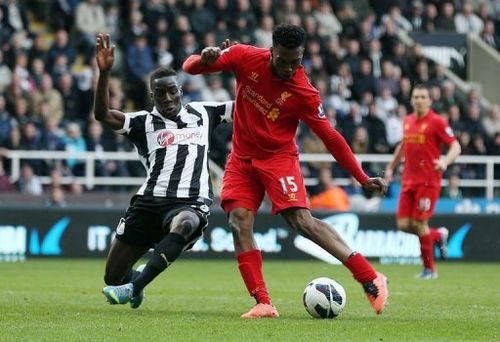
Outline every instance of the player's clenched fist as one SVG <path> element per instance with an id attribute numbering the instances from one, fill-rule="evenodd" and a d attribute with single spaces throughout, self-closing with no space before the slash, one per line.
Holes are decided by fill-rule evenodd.
<path id="1" fill-rule="evenodd" d="M 377 192 L 383 195 L 387 194 L 388 187 L 387 182 L 383 179 L 380 177 L 372 177 L 367 180 L 363 185 L 364 190 L 370 193 L 373 192 Z"/>
<path id="2" fill-rule="evenodd" d="M 214 63 L 219 57 L 221 54 L 221 49 L 218 47 L 207 47 L 202 50 L 201 55 L 201 61 L 200 59 L 201 64 L 206 65 L 210 65 Z"/>

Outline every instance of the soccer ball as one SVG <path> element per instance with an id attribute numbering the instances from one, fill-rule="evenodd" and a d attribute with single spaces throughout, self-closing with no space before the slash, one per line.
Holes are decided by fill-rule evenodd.
<path id="1" fill-rule="evenodd" d="M 344 288 L 339 283 L 332 279 L 325 277 L 313 279 L 306 287 L 303 294 L 303 303 L 306 310 L 309 314 L 315 318 L 333 318 L 339 315 L 343 311 L 346 301 L 346 294 Z"/>

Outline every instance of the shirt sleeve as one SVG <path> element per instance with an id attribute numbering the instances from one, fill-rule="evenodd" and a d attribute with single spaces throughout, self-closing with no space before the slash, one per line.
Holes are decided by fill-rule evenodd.
<path id="1" fill-rule="evenodd" d="M 446 145 L 450 145 L 452 142 L 456 140 L 453 130 L 448 124 L 448 123 L 445 119 L 441 118 L 437 121 L 437 133 L 439 140 L 446 144 Z"/>
<path id="2" fill-rule="evenodd" d="M 237 62 L 242 58 L 246 49 L 245 45 L 237 44 L 223 50 L 220 56 L 214 64 L 210 65 L 204 65 L 200 63 L 201 57 L 200 55 L 192 55 L 187 58 L 182 67 L 184 71 L 190 74 L 211 73 L 221 71 L 226 71 L 237 72 L 238 64 Z"/>
<path id="3" fill-rule="evenodd" d="M 209 118 L 209 133 L 211 136 L 214 130 L 219 124 L 224 123 L 228 123 L 232 122 L 234 107 L 234 101 L 229 101 L 225 102 L 203 102 L 202 104 L 206 111 Z"/>
<path id="4" fill-rule="evenodd" d="M 327 119 L 321 103 L 318 101 L 309 105 L 307 111 L 299 118 L 304 121 L 323 142 L 328 150 L 339 164 L 345 169 L 363 185 L 369 178 L 363 170 L 354 155 L 350 147 L 342 135 L 332 127 L 328 119 Z"/>
<path id="5" fill-rule="evenodd" d="M 217 125 L 220 123 L 228 122 L 232 122 L 234 107 L 234 101 L 228 101 L 226 102 L 207 102 L 203 103 L 204 106 L 209 116 L 211 121 L 213 121 Z"/>
<path id="6" fill-rule="evenodd" d="M 125 117 L 123 126 L 120 130 L 115 130 L 116 133 L 127 136 L 132 137 L 145 132 L 145 122 L 147 111 L 138 111 L 140 112 L 125 113 Z"/>

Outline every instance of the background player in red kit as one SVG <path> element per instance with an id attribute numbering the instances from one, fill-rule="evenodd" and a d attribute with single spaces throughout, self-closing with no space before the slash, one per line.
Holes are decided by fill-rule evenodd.
<path id="1" fill-rule="evenodd" d="M 218 47 L 206 47 L 200 55 L 192 55 L 184 62 L 183 69 L 190 74 L 209 73 L 225 70 L 234 72 L 237 80 L 236 108 L 234 115 L 233 149 L 226 166 L 221 197 L 222 207 L 228 214 L 241 275 L 251 296 L 255 297 L 257 304 L 242 318 L 277 317 L 278 312 L 271 302 L 262 273 L 262 257 L 253 237 L 254 219 L 266 191 L 271 200 L 273 213 L 279 213 L 294 230 L 313 241 L 344 263 L 364 289 L 376 313 L 382 313 L 388 296 L 386 276 L 376 271 L 361 254 L 352 251 L 339 235 L 325 223 L 311 216 L 299 163 L 295 134 L 301 119 L 320 137 L 337 161 L 351 173 L 363 186 L 366 190 L 386 192 L 387 188 L 385 181 L 380 178 L 369 178 L 363 171 L 343 137 L 332 128 L 323 111 L 318 91 L 311 86 L 301 64 L 306 36 L 302 28 L 291 25 L 278 25 L 273 32 L 273 48 L 266 49 L 245 45 L 234 45 L 221 51 Z"/>
<path id="2" fill-rule="evenodd" d="M 396 148 L 393 159 L 388 165 L 385 172 L 386 179 L 391 180 L 395 168 L 404 156 L 404 168 L 402 178 L 402 188 L 397 213 L 397 227 L 406 232 L 418 235 L 421 247 L 421 256 L 424 266 L 424 271 L 417 276 L 423 279 L 434 279 L 438 277 L 434 265 L 433 246 L 435 242 L 440 245 L 442 255 L 446 255 L 448 231 L 444 226 L 438 229 L 428 227 L 428 221 L 431 216 L 440 193 L 442 174 L 461 152 L 461 148 L 451 129 L 443 118 L 431 110 L 431 101 L 428 88 L 420 84 L 413 88 L 411 100 L 415 112 L 407 116 L 404 121 L 404 131 L 403 140 Z M 444 144 L 449 146 L 447 154 L 441 158 L 441 148 Z"/>

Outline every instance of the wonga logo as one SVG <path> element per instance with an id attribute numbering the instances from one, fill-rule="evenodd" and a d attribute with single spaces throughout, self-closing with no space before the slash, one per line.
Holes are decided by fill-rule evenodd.
<path id="1" fill-rule="evenodd" d="M 174 134 L 171 131 L 167 130 L 163 130 L 159 132 L 157 137 L 157 141 L 160 146 L 166 147 L 174 142 L 175 138 Z"/>
<path id="2" fill-rule="evenodd" d="M 40 242 L 38 229 L 34 228 L 32 229 L 30 239 L 29 246 L 29 250 L 30 254 L 35 255 L 61 255 L 62 251 L 60 245 L 60 240 L 64 232 L 70 223 L 70 219 L 68 217 L 64 217 L 55 223 L 49 230 L 42 242 Z"/>

